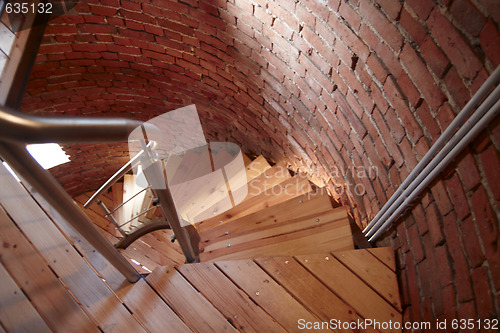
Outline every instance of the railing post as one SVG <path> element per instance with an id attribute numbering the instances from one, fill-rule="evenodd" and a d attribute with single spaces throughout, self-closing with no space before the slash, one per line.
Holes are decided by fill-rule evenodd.
<path id="1" fill-rule="evenodd" d="M 149 165 L 142 170 L 148 182 L 148 183 L 152 185 L 152 189 L 159 201 L 159 205 L 164 217 L 166 218 L 186 258 L 186 262 L 199 262 L 199 244 L 200 238 L 196 229 L 191 225 L 183 227 L 181 225 L 179 216 L 177 212 L 173 198 L 165 178 L 163 168 L 159 159 L 155 161 L 148 161 L 142 165 Z M 155 184 L 162 185 L 160 186 L 155 186 Z"/>
<path id="2" fill-rule="evenodd" d="M 97 199 L 97 203 L 102 209 L 105 213 L 107 218 L 114 224 L 116 229 L 118 230 L 123 237 L 126 237 L 127 235 L 123 230 L 114 217 L 107 207 L 102 201 L 98 200 Z"/>

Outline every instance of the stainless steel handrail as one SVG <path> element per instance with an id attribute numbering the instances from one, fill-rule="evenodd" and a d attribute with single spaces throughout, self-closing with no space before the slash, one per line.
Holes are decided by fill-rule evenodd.
<path id="1" fill-rule="evenodd" d="M 51 142 L 64 143 L 77 143 L 114 142 L 127 140 L 129 135 L 134 129 L 143 124 L 142 122 L 127 119 L 111 118 L 64 117 L 34 116 L 26 114 L 4 107 L 0 109 L 0 140 L 4 141 L 22 143 L 47 143 Z"/>
<path id="2" fill-rule="evenodd" d="M 143 154 L 146 151 L 142 150 L 124 165 L 112 176 L 98 189 L 84 205 L 84 208 L 87 208 L 95 202 L 99 196 L 110 188 L 114 184 L 119 180 L 128 172 L 135 166 L 140 163 L 140 159 Z M 153 146 L 155 142 L 151 142 L 146 146 L 149 148 Z M 118 207 L 114 208 L 117 209 Z"/>
<path id="3" fill-rule="evenodd" d="M 98 251 L 131 282 L 137 281 L 141 277 L 134 268 L 96 228 L 91 220 L 76 204 L 69 195 L 48 171 L 42 168 L 27 151 L 25 144 L 30 143 L 59 142 L 59 143 L 82 142 L 123 141 L 128 140 L 128 134 L 143 123 L 137 121 L 124 119 L 110 119 L 55 117 L 34 117 L 13 110 L 0 107 L 0 155 L 20 177 L 25 180 L 69 223 Z"/>
<path id="4" fill-rule="evenodd" d="M 115 212 L 138 196 L 139 194 L 143 193 L 143 192 L 151 189 L 151 185 L 140 190 L 136 193 L 130 197 L 128 199 L 112 209 L 105 217 L 110 216 Z"/>

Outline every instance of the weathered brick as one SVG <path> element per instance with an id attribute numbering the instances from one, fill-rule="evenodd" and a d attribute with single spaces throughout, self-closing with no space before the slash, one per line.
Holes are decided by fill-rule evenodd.
<path id="1" fill-rule="evenodd" d="M 453 202 L 454 208 L 457 214 L 460 219 L 464 219 L 469 213 L 469 205 L 463 189 L 463 187 L 457 174 L 455 173 L 452 177 L 446 180 L 446 184 L 448 188 L 448 191 Z"/>
<path id="2" fill-rule="evenodd" d="M 445 187 L 443 181 L 439 180 L 431 184 L 431 188 L 432 194 L 436 203 L 441 214 L 441 215 L 445 215 L 453 209 L 453 206 L 449 198 Z"/>
<path id="3" fill-rule="evenodd" d="M 486 21 L 484 17 L 472 3 L 468 0 L 458 0 L 453 2 L 450 8 L 450 11 L 454 18 L 461 25 L 465 28 L 467 32 L 473 36 L 477 36 L 481 31 Z"/>
<path id="4" fill-rule="evenodd" d="M 433 203 L 425 209 L 429 230 L 429 235 L 432 242 L 433 246 L 441 245 L 445 240 L 445 238 L 442 229 L 442 217 L 437 209 Z"/>
<path id="5" fill-rule="evenodd" d="M 425 257 L 425 253 L 423 248 L 417 226 L 416 223 L 408 228 L 408 234 L 410 246 L 413 255 L 416 262 L 417 263 L 421 262 Z"/>
<path id="6" fill-rule="evenodd" d="M 423 63 L 409 44 L 406 44 L 401 53 L 401 60 L 408 70 L 408 73 L 419 90 L 421 91 L 425 98 L 427 103 L 435 110 L 445 101 L 445 97 L 436 84 Z"/>
<path id="7" fill-rule="evenodd" d="M 500 171 L 500 158 L 499 154 L 494 145 L 490 145 L 481 155 L 482 168 L 486 176 L 491 189 L 496 200 L 500 202 Z"/>
<path id="8" fill-rule="evenodd" d="M 360 31 L 360 35 L 362 39 L 369 47 L 373 48 L 377 55 L 383 62 L 384 66 L 388 68 L 390 72 L 394 77 L 398 78 L 401 72 L 402 72 L 402 68 L 400 63 L 394 54 L 373 32 L 367 25 L 362 24 Z"/>
<path id="9" fill-rule="evenodd" d="M 453 283 L 452 267 L 450 259 L 446 245 L 436 247 L 435 258 L 436 256 L 436 267 L 438 271 L 440 283 L 441 287 L 445 287 Z"/>
<path id="10" fill-rule="evenodd" d="M 465 78 L 472 79 L 481 68 L 481 64 L 477 57 L 459 33 L 443 15 L 442 16 L 436 8 L 431 14 L 427 23 L 431 31 L 432 35 L 439 45 L 456 68 L 458 73 Z"/>
<path id="11" fill-rule="evenodd" d="M 459 156 L 458 160 L 458 169 L 463 183 L 466 189 L 470 190 L 477 186 L 480 183 L 481 179 L 479 172 L 477 168 L 476 163 L 472 154 L 467 150 Z"/>
<path id="12" fill-rule="evenodd" d="M 380 10 L 373 6 L 370 2 L 362 1 L 360 4 L 360 15 L 370 23 L 374 28 L 382 37 L 387 44 L 395 51 L 398 52 L 401 48 L 403 40 L 402 36 L 397 30 L 393 24 L 380 12 Z"/>
<path id="13" fill-rule="evenodd" d="M 426 234 L 429 230 L 428 222 L 423 209 L 421 205 L 417 204 L 413 206 L 412 211 L 412 215 L 416 222 L 420 235 L 422 235 Z"/>
<path id="14" fill-rule="evenodd" d="M 476 309 L 477 318 L 491 318 L 494 313 L 496 312 L 492 293 L 489 286 L 489 279 L 487 269 L 487 267 L 479 267 L 473 271 L 471 275 L 474 288 Z"/>
<path id="15" fill-rule="evenodd" d="M 422 55 L 430 69 L 439 77 L 442 77 L 449 63 L 449 61 L 443 53 L 439 49 L 429 35 L 424 40 L 420 46 L 420 50 Z"/>
<path id="16" fill-rule="evenodd" d="M 492 63 L 494 67 L 498 66 L 500 63 L 500 33 L 495 26 L 493 22 L 489 20 L 482 31 L 480 35 L 481 45 L 483 50 L 488 58 Z"/>
<path id="17" fill-rule="evenodd" d="M 420 44 L 424 39 L 426 35 L 426 29 L 413 17 L 412 17 L 404 6 L 401 12 L 400 22 L 402 27 L 406 30 L 416 43 Z"/>
<path id="18" fill-rule="evenodd" d="M 481 265 L 485 259 L 484 255 L 482 251 L 475 225 L 470 215 L 469 217 L 462 221 L 461 229 L 464 240 L 463 244 L 467 254 L 468 259 L 472 267 L 475 268 Z"/>
<path id="19" fill-rule="evenodd" d="M 432 0 L 407 0 L 406 2 L 412 9 L 417 15 L 419 17 L 425 21 L 434 7 Z"/>
<path id="20" fill-rule="evenodd" d="M 350 26 L 356 30 L 359 30 L 361 22 L 361 18 L 360 15 L 355 12 L 352 8 L 349 3 L 345 2 L 341 2 L 341 4 L 338 11 L 339 15 L 348 22 Z M 330 20 L 332 19 L 332 15 L 334 15 L 332 12 L 330 15 Z"/>
<path id="21" fill-rule="evenodd" d="M 473 299 L 473 294 L 470 277 L 469 268 L 465 257 L 463 253 L 459 231 L 456 222 L 456 218 L 455 214 L 451 213 L 444 217 L 444 230 L 446 237 L 446 243 L 448 247 L 449 253 L 454 263 L 453 269 L 455 276 L 455 285 L 457 290 L 457 294 L 459 302 L 464 302 Z"/>
<path id="22" fill-rule="evenodd" d="M 451 95 L 454 101 L 459 108 L 463 108 L 470 99 L 470 94 L 468 90 L 465 86 L 463 81 L 458 74 L 455 68 L 451 67 L 444 79 L 447 87 L 447 88 Z"/>
<path id="23" fill-rule="evenodd" d="M 419 312 L 420 304 L 419 286 L 416 271 L 415 266 L 416 268 L 416 262 L 414 261 L 412 253 L 408 252 L 405 256 L 406 260 L 406 266 L 410 299 L 412 306 L 413 311 L 412 312 L 412 321 L 419 321 L 421 317 L 420 310 Z"/>

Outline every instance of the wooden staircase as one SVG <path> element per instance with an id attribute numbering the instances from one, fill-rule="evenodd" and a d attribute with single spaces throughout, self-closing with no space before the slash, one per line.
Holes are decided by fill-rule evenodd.
<path id="1" fill-rule="evenodd" d="M 262 156 L 251 161 L 245 157 L 248 194 L 243 202 L 220 215 L 217 202 L 204 201 L 204 209 L 196 213 L 208 217 L 196 225 L 200 236 L 200 263 L 186 264 L 178 243 L 170 242 L 171 230 L 158 230 L 143 236 L 121 252 L 142 273 L 150 273 L 133 285 L 129 283 L 76 233 L 40 198 L 23 187 L 0 165 L 0 206 L 0 277 L 5 283 L 0 284 L 0 332 L 35 331 L 39 332 L 86 331 L 123 332 L 286 332 L 321 331 L 394 332 L 399 330 L 368 327 L 361 329 L 336 329 L 324 323 L 355 322 L 371 319 L 382 323 L 403 321 L 393 252 L 391 248 L 355 249 L 347 211 L 331 199 L 324 190 L 313 185 L 302 174 L 291 175 L 281 163 L 271 167 Z M 102 216 L 101 208 L 95 205 L 86 211 L 103 234 L 114 244 L 120 239 L 115 226 Z M 123 200 L 123 183 L 118 183 L 102 198 L 113 206 Z M 90 193 L 74 198 L 80 206 L 89 198 Z M 150 197 L 133 204 L 143 210 Z M 184 167 L 182 172 L 195 172 Z M 319 326 L 323 329 L 303 329 Z M 182 160 L 174 163 L 181 167 Z"/>

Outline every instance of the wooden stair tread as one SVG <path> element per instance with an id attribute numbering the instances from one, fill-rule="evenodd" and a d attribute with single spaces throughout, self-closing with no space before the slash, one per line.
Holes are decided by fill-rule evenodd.
<path id="1" fill-rule="evenodd" d="M 196 152 L 192 150 L 187 151 L 183 156 L 182 160 L 177 169 L 173 177 L 169 181 L 169 186 L 181 184 L 192 179 L 194 179 L 209 173 L 211 172 L 211 163 L 210 156 L 207 146 L 198 148 Z"/>
<path id="2" fill-rule="evenodd" d="M 169 156 L 167 160 L 163 160 L 163 166 L 165 170 L 167 178 L 168 181 L 173 180 L 175 174 L 177 170 L 181 164 L 184 156 L 178 155 L 173 154 Z"/>
<path id="3" fill-rule="evenodd" d="M 248 259 L 246 260 L 240 260 L 218 261 L 214 263 L 225 275 L 245 292 L 252 300 L 256 304 L 264 309 L 271 316 L 288 332 L 302 332 L 298 328 L 297 321 L 299 317 L 308 322 L 318 321 L 316 317 L 284 288 L 273 279 L 252 260 Z"/>
<path id="4" fill-rule="evenodd" d="M 174 233 L 169 230 L 168 235 L 162 230 L 158 230 L 143 236 L 139 240 L 145 243 L 150 246 L 150 250 L 157 251 L 163 254 L 169 258 L 174 264 L 179 264 L 185 262 L 185 258 L 179 245 L 170 241 L 170 235 Z"/>
<path id="5" fill-rule="evenodd" d="M 295 197 L 309 192 L 312 190 L 307 179 L 302 176 L 298 175 L 292 178 L 288 178 L 282 182 L 256 195 L 249 195 L 243 202 L 229 210 L 217 216 L 202 221 L 199 225 L 199 230 L 202 231 L 212 228 L 218 225 L 221 220 L 226 223 L 230 221 L 234 220 L 253 213 L 265 208 L 275 205 Z"/>
<path id="6" fill-rule="evenodd" d="M 265 158 L 261 155 L 260 155 L 249 164 L 246 169 L 247 177 L 248 182 L 257 177 L 268 169 L 272 168 L 271 167 Z"/>
<path id="7" fill-rule="evenodd" d="M 128 175 L 128 174 L 124 176 L 123 196 L 123 202 L 128 202 L 119 209 L 122 210 L 120 216 L 120 220 L 117 220 L 118 224 L 127 232 L 130 232 L 134 229 L 139 226 L 139 219 L 137 218 L 131 219 L 140 213 L 146 199 L 146 191 L 142 191 L 141 187 L 137 185 L 137 179 L 136 175 Z"/>
<path id="8" fill-rule="evenodd" d="M 189 205 L 185 210 L 186 217 L 192 223 L 196 223 L 213 216 L 219 212 L 224 212 L 239 204 L 246 198 L 248 190 L 246 186 L 247 182 L 246 170 L 241 155 L 234 156 L 224 149 L 212 154 L 213 172 L 197 180 L 194 180 L 188 185 L 197 189 L 191 193 L 189 197 L 185 198 Z"/>
<path id="9" fill-rule="evenodd" d="M 333 318 L 346 322 L 356 321 L 361 318 L 351 306 L 343 302 L 336 294 L 331 291 L 319 280 L 304 267 L 291 257 L 272 257 L 268 258 L 259 258 L 254 261 L 269 275 L 275 280 L 312 312 L 322 321 L 328 321 Z"/>
<path id="10" fill-rule="evenodd" d="M 244 205 L 246 201 L 262 194 L 267 190 L 291 178 L 291 175 L 283 164 L 278 164 L 268 169 L 247 183 L 247 194 L 244 200 L 232 209 L 237 210 L 241 209 L 240 205 Z M 221 206 L 216 203 L 204 211 L 206 212 L 202 214 L 195 219 L 201 221 L 201 222 L 197 224 L 199 230 L 205 230 L 217 225 L 220 218 L 229 214 L 233 215 L 228 211 L 224 212 Z M 223 211 L 221 214 L 214 216 L 214 213 L 218 212 Z"/>
<path id="11" fill-rule="evenodd" d="M 272 225 L 278 221 L 283 222 L 299 217 L 327 211 L 332 209 L 330 198 L 325 191 L 319 191 L 316 193 L 310 192 L 275 205 L 242 217 L 238 219 L 220 223 L 210 229 L 200 231 L 200 238 L 201 242 L 210 241 L 223 236 L 227 231 L 231 234 L 251 230 L 271 224 Z"/>
<path id="12" fill-rule="evenodd" d="M 389 252 L 382 250 L 385 248 L 371 248 L 366 250 L 370 252 L 370 253 L 378 259 L 388 267 L 394 272 L 396 271 L 396 264 L 394 254 L 393 252 Z"/>
<path id="13" fill-rule="evenodd" d="M 252 162 L 250 158 L 245 154 L 242 151 L 242 156 L 244 163 L 245 166 L 247 166 Z"/>
<path id="14" fill-rule="evenodd" d="M 113 184 L 111 188 L 111 194 L 113 201 L 113 205 L 108 207 L 110 211 L 114 209 L 116 207 L 123 203 L 123 182 L 118 182 L 114 184 Z M 123 219 L 122 215 L 122 211 L 119 209 L 113 213 L 113 217 L 114 217 L 116 221 L 122 221 Z"/>
<path id="15" fill-rule="evenodd" d="M 350 228 L 346 220 L 342 220 L 337 222 L 325 223 L 321 225 L 287 233 L 263 238 L 256 239 L 234 245 L 228 242 L 229 246 L 217 248 L 211 251 L 207 251 L 200 253 L 200 261 L 206 261 L 253 258 L 269 255 L 277 256 L 307 254 L 314 253 L 319 251 L 340 250 L 354 249 L 350 232 Z"/>
<path id="16" fill-rule="evenodd" d="M 178 213 L 185 221 L 190 221 L 189 214 L 194 209 L 198 209 L 201 201 L 205 200 L 210 195 L 217 198 L 214 200 L 221 200 L 227 197 L 227 188 L 221 173 L 215 175 L 212 171 L 213 165 L 212 157 L 207 145 L 196 150 L 199 152 L 190 151 L 186 152 L 174 176 L 169 181 L 169 186 L 175 202 Z"/>
<path id="17" fill-rule="evenodd" d="M 166 258 L 180 253 L 176 247 L 169 247 L 169 230 L 159 230 L 145 236 L 139 242 L 122 253 L 139 254 L 145 259 L 167 263 L 169 267 L 159 266 L 145 278 L 132 285 L 108 271 L 103 262 L 73 234 L 69 230 L 54 212 L 42 202 L 43 210 L 17 181 L 8 178 L 0 164 L 0 175 L 3 185 L 0 189 L 0 241 L 4 244 L 1 248 L 0 279 L 5 282 L 0 288 L 0 295 L 18 293 L 19 306 L 23 307 L 23 325 L 29 325 L 27 318 L 38 324 L 36 331 L 97 331 L 110 331 L 237 332 L 301 332 L 297 321 L 303 318 L 306 322 L 329 321 L 333 318 L 346 321 L 368 318 L 384 322 L 389 320 L 401 322 L 402 317 L 392 249 L 346 250 L 352 247 L 352 238 L 346 249 L 339 251 L 327 248 L 344 240 L 334 240 L 340 228 L 349 229 L 349 224 L 345 223 L 346 211 L 341 208 L 332 209 L 328 196 L 320 193 L 313 197 L 299 196 L 227 223 L 225 227 L 232 227 L 233 233 L 216 236 L 212 246 L 230 239 L 243 250 L 236 252 L 260 256 L 256 259 L 224 260 L 194 264 L 182 264 Z M 3 330 L 11 331 L 3 316 L 9 313 L 10 324 L 21 320 L 12 314 L 18 308 L 10 306 L 0 314 Z M 289 256 L 272 257 L 276 238 Z M 261 222 L 249 227 L 241 222 L 253 215 L 261 218 Z M 269 213 L 277 207 L 292 209 L 292 203 L 300 207 L 293 216 L 286 210 Z M 291 250 L 306 248 L 310 243 L 316 251 L 302 254 Z M 233 258 L 233 253 L 215 258 Z M 245 247 L 257 244 L 258 251 Z M 111 239 L 116 237 L 101 229 Z M 22 210 L 18 209 L 19 201 L 24 205 Z M 166 252 L 152 253 L 160 248 Z M 76 242 L 75 247 L 68 240 Z M 102 281 L 108 278 L 114 281 Z"/>
<path id="18" fill-rule="evenodd" d="M 293 233 L 307 229 L 314 229 L 329 223 L 338 223 L 337 228 L 342 229 L 342 233 L 349 230 L 347 227 L 347 211 L 343 208 L 337 208 L 328 211 L 300 217 L 283 221 L 276 220 L 276 222 L 260 226 L 254 229 L 241 231 L 229 232 L 223 234 L 216 238 L 202 242 L 202 247 L 205 252 L 223 248 L 229 243 L 233 246 L 262 239 L 267 239 Z M 347 232 L 347 236 L 350 236 L 350 232 Z"/>
<path id="19" fill-rule="evenodd" d="M 83 206 L 89 198 L 88 194 L 83 194 L 74 198 L 75 203 L 79 206 L 94 223 L 97 226 L 101 229 L 109 233 L 115 237 L 119 237 L 120 235 L 119 231 L 116 229 L 115 225 L 104 216 L 104 211 L 99 207 L 97 203 L 94 202 L 90 207 L 86 208 Z"/>

